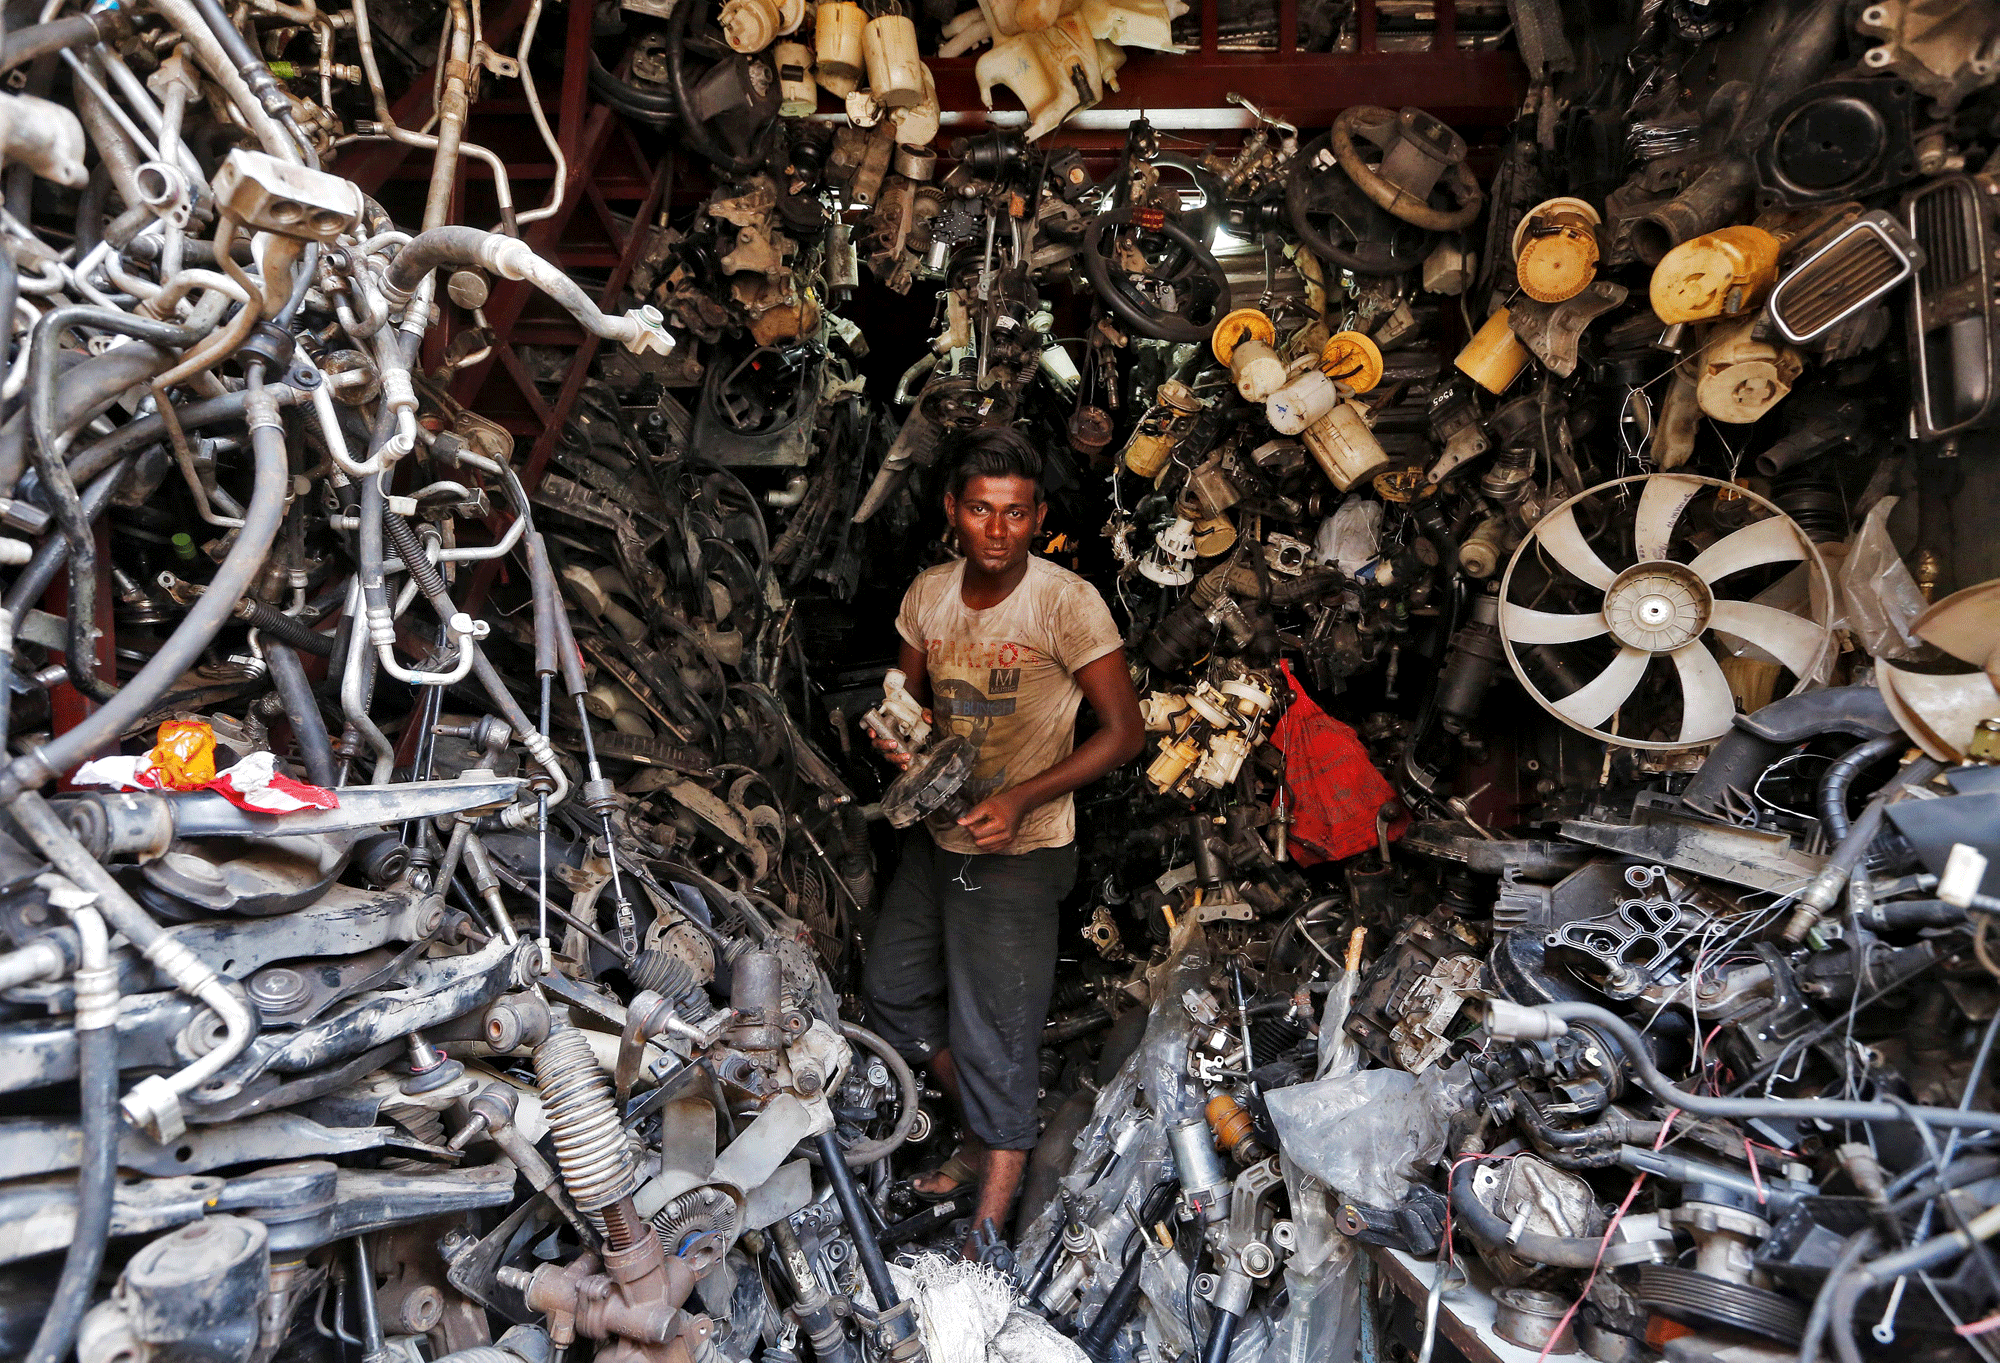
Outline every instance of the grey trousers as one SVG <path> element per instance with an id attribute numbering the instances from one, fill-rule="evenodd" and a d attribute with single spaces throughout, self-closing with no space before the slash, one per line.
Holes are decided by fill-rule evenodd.
<path id="1" fill-rule="evenodd" d="M 1058 956 L 1058 904 L 1074 882 L 1078 857 L 1074 845 L 1017 854 L 969 855 L 944 851 L 921 826 L 905 834 L 900 863 L 890 883 L 864 965 L 863 986 L 875 1029 L 914 1065 L 949 1047 L 957 1070 L 966 1120 L 974 1135 L 993 1149 L 1029 1149 L 1038 1141 L 1038 1054 Z"/>

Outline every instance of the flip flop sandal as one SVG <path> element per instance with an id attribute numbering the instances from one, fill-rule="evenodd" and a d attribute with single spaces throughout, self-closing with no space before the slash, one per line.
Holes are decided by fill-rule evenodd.
<path id="1" fill-rule="evenodd" d="M 912 1184 L 911 1191 L 921 1201 L 931 1204 L 941 1203 L 953 1199 L 967 1186 L 978 1182 L 979 1171 L 961 1149 L 930 1173 L 953 1180 L 948 1188 L 928 1192 L 917 1188 Z"/>

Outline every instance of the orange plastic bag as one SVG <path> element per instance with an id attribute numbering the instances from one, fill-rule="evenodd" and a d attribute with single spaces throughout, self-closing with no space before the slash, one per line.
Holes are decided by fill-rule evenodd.
<path id="1" fill-rule="evenodd" d="M 161 724 L 154 747 L 148 755 L 154 769 L 155 779 L 161 788 L 179 790 L 200 789 L 215 779 L 215 734 L 207 722 L 172 720 Z"/>

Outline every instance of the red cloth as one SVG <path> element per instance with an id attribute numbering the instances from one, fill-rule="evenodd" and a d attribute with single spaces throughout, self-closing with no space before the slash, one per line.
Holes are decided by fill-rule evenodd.
<path id="1" fill-rule="evenodd" d="M 1271 740 L 1286 756 L 1286 789 L 1293 822 L 1289 837 L 1291 856 L 1301 867 L 1353 856 L 1376 846 L 1376 819 L 1381 806 L 1395 795 L 1392 787 L 1372 764 L 1354 729 L 1328 716 L 1304 691 L 1285 663 L 1284 672 L 1293 694 L 1292 703 L 1272 733 Z"/>

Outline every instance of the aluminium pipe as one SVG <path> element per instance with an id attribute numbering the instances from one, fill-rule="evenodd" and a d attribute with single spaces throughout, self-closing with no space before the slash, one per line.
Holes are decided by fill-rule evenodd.
<path id="1" fill-rule="evenodd" d="M 287 448 L 277 406 L 262 389 L 260 368 L 253 366 L 247 414 L 254 465 L 254 487 L 242 529 L 205 590 L 176 629 L 125 687 L 75 727 L 10 762 L 0 776 L 0 804 L 10 804 L 25 792 L 63 774 L 142 718 L 198 658 L 233 615 L 234 602 L 246 593 L 264 565 L 281 524 L 290 483 Z"/>

